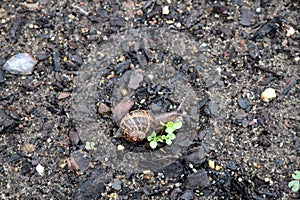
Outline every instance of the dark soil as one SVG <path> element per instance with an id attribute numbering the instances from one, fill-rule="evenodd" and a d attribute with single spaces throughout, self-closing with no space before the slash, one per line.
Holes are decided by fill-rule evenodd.
<path id="1" fill-rule="evenodd" d="M 136 1 L 111 1 L 101 0 L 79 1 L 28 1 L 2 0 L 0 4 L 0 48 L 0 199 L 259 199 L 300 199 L 300 191 L 294 193 L 288 186 L 294 172 L 300 169 L 300 86 L 299 82 L 300 44 L 300 5 L 298 1 L 287 0 L 235 1 Z M 176 138 L 171 145 L 160 144 L 154 151 L 146 140 L 136 143 L 126 141 L 118 132 L 119 119 L 130 110 L 142 109 L 149 110 L 154 114 L 175 111 L 182 102 L 179 119 L 183 121 L 183 127 L 176 131 Z M 30 75 L 16 75 L 4 70 L 3 66 L 10 58 L 19 53 L 27 53 L 38 61 Z M 268 88 L 275 89 L 276 97 L 267 100 L 260 95 Z"/>

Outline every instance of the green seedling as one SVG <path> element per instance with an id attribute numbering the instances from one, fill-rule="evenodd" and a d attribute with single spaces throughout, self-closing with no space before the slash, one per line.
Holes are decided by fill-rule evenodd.
<path id="1" fill-rule="evenodd" d="M 95 143 L 93 142 L 88 142 L 87 140 L 85 147 L 87 150 L 93 150 L 95 146 Z"/>
<path id="2" fill-rule="evenodd" d="M 290 181 L 288 185 L 292 190 L 294 192 L 295 192 L 299 191 L 300 187 L 300 171 L 295 171 L 293 175 L 292 174 L 292 178 L 295 180 Z"/>
<path id="3" fill-rule="evenodd" d="M 175 135 L 173 132 L 176 130 L 181 128 L 182 126 L 182 122 L 180 121 L 174 122 L 170 121 L 165 124 L 161 124 L 165 127 L 165 133 L 166 131 L 167 135 L 157 135 L 157 133 L 153 132 L 149 137 L 148 135 L 147 139 L 150 143 L 150 147 L 153 149 L 157 148 L 158 142 L 164 142 L 168 145 L 171 145 L 173 140 L 177 137 Z"/>
<path id="4" fill-rule="evenodd" d="M 166 127 L 165 132 L 168 133 L 172 133 L 176 130 L 181 128 L 182 126 L 182 122 L 180 121 L 172 122 L 174 121 L 170 121 L 165 124 L 161 124 L 164 125 Z"/>

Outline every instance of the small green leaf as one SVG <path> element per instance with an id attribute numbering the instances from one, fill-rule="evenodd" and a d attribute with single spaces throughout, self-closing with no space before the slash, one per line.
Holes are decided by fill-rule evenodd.
<path id="1" fill-rule="evenodd" d="M 167 145 L 171 145 L 172 144 L 172 140 L 168 139 L 166 139 L 166 143 Z"/>
<path id="2" fill-rule="evenodd" d="M 173 128 L 176 130 L 181 128 L 182 126 L 182 121 L 177 121 L 173 124 Z"/>
<path id="3" fill-rule="evenodd" d="M 297 192 L 299 190 L 300 186 L 300 182 L 298 180 L 294 180 L 290 182 L 289 183 L 288 185 L 291 189 L 292 187 L 292 191 L 294 192 Z"/>
<path id="4" fill-rule="evenodd" d="M 167 127 L 165 130 L 166 133 L 170 133 L 169 134 L 174 132 L 176 130 L 172 127 Z"/>
<path id="5" fill-rule="evenodd" d="M 152 134 L 147 137 L 148 142 L 149 141 L 156 140 L 156 134 L 154 131 Z"/>
<path id="6" fill-rule="evenodd" d="M 292 175 L 293 179 L 298 180 L 300 180 L 300 171 L 294 171 L 294 174 Z"/>
<path id="7" fill-rule="evenodd" d="M 170 121 L 166 123 L 165 126 L 168 127 L 173 127 L 174 125 L 173 121 Z"/>
<path id="8" fill-rule="evenodd" d="M 153 149 L 155 149 L 157 146 L 157 142 L 155 141 L 151 141 L 150 143 L 150 147 Z"/>
<path id="9" fill-rule="evenodd" d="M 87 150 L 93 150 L 94 149 L 95 143 L 93 142 L 88 142 L 87 140 L 85 147 Z"/>
<path id="10" fill-rule="evenodd" d="M 170 140 L 174 140 L 176 138 L 175 134 L 171 133 L 169 135 L 168 133 L 168 137 Z"/>

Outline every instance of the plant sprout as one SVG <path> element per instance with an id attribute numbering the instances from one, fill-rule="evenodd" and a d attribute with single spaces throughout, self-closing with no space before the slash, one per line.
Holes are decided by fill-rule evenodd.
<path id="1" fill-rule="evenodd" d="M 94 149 L 95 143 L 93 142 L 88 142 L 87 140 L 85 147 L 87 150 L 93 150 Z"/>
<path id="2" fill-rule="evenodd" d="M 180 121 L 172 122 L 174 121 L 170 121 L 165 124 L 162 123 L 162 124 L 165 128 L 165 133 L 166 131 L 167 135 L 157 135 L 157 133 L 153 132 L 149 137 L 148 135 L 147 139 L 150 143 L 150 147 L 153 149 L 157 148 L 158 142 L 164 142 L 168 145 L 171 145 L 173 140 L 177 137 L 175 135 L 173 132 L 176 130 L 181 128 L 182 126 L 182 122 Z"/>
<path id="3" fill-rule="evenodd" d="M 300 171 L 294 171 L 294 175 L 293 173 L 292 178 L 295 180 L 290 181 L 288 185 L 292 190 L 294 192 L 295 192 L 299 191 L 300 187 Z"/>

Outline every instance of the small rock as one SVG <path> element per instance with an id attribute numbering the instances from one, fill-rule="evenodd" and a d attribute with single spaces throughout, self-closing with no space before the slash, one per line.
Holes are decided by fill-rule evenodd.
<path id="1" fill-rule="evenodd" d="M 275 89 L 271 88 L 267 88 L 262 92 L 261 97 L 261 98 L 264 102 L 268 102 L 267 103 L 276 98 L 276 94 Z"/>
<path id="2" fill-rule="evenodd" d="M 42 176 L 44 175 L 44 167 L 40 164 L 39 163 L 36 167 L 37 172 Z"/>
<path id="3" fill-rule="evenodd" d="M 180 162 L 176 161 L 177 162 L 174 162 L 167 166 L 161 170 L 163 172 L 164 176 L 168 178 L 179 177 L 183 174 L 184 167 Z"/>
<path id="4" fill-rule="evenodd" d="M 58 95 L 57 99 L 60 99 L 58 100 L 68 98 L 70 95 L 70 93 L 62 92 Z"/>
<path id="5" fill-rule="evenodd" d="M 72 143 L 77 144 L 79 143 L 80 139 L 79 135 L 77 130 L 70 130 L 69 133 L 69 138 Z"/>
<path id="6" fill-rule="evenodd" d="M 216 165 L 215 170 L 217 171 L 219 171 L 223 168 L 219 165 Z"/>
<path id="7" fill-rule="evenodd" d="M 187 185 L 189 188 L 196 189 L 196 188 L 199 189 L 207 187 L 210 185 L 210 182 L 206 171 L 205 170 L 201 170 L 197 172 L 192 174 L 189 174 L 187 178 Z"/>
<path id="8" fill-rule="evenodd" d="M 215 169 L 215 162 L 212 160 L 208 160 L 208 165 L 211 169 Z"/>
<path id="9" fill-rule="evenodd" d="M 88 176 L 88 178 L 83 179 L 81 183 L 80 182 L 80 187 L 79 187 L 75 198 L 76 200 L 89 199 L 99 199 L 101 195 L 101 194 L 105 189 L 105 185 L 107 178 L 104 170 L 93 170 Z"/>
<path id="10" fill-rule="evenodd" d="M 242 97 L 244 96 L 240 93 L 239 92 L 238 97 L 237 102 L 238 100 L 238 105 L 243 109 L 247 110 L 250 106 L 249 99 L 248 101 L 247 97 Z"/>
<path id="11" fill-rule="evenodd" d="M 195 149 L 191 150 L 192 151 L 187 152 L 187 154 L 185 158 L 187 161 L 191 163 L 195 166 L 197 166 L 201 164 L 205 161 L 206 157 L 204 149 L 200 146 Z"/>
<path id="12" fill-rule="evenodd" d="M 121 181 L 118 179 L 114 179 L 114 181 L 112 187 L 112 188 L 116 190 L 120 190 L 121 188 Z"/>
<path id="13" fill-rule="evenodd" d="M 24 144 L 24 151 L 31 152 L 29 153 L 34 152 L 35 148 L 35 145 L 29 143 L 25 143 L 27 144 Z"/>
<path id="14" fill-rule="evenodd" d="M 221 32 L 227 36 L 231 36 L 232 34 L 232 32 L 230 28 L 223 26 L 222 25 L 219 29 Z"/>
<path id="15" fill-rule="evenodd" d="M 91 159 L 88 155 L 88 154 L 82 151 L 79 150 L 72 153 L 70 159 L 69 157 L 69 162 L 71 166 L 69 167 L 72 167 L 76 169 L 76 170 L 80 170 L 81 174 L 82 173 L 88 169 L 91 165 Z"/>
<path id="16" fill-rule="evenodd" d="M 287 34 L 286 32 L 287 37 L 289 37 L 295 34 L 295 29 L 294 28 L 290 26 L 288 30 L 287 29 Z"/>
<path id="17" fill-rule="evenodd" d="M 7 130 L 8 129 L 12 129 L 16 126 L 13 119 L 12 120 L 11 116 L 7 115 L 5 111 L 6 110 L 0 109 L 0 133 L 1 133 Z"/>
<path id="18" fill-rule="evenodd" d="M 121 151 L 125 149 L 126 148 L 122 145 L 118 145 L 117 148 L 118 151 Z"/>
<path id="19" fill-rule="evenodd" d="M 190 200 L 194 199 L 194 194 L 192 190 L 186 190 L 182 196 L 181 195 L 181 199 L 186 200 Z"/>
<path id="20" fill-rule="evenodd" d="M 143 75 L 141 73 L 137 72 L 133 72 L 130 77 L 130 78 L 129 82 L 128 87 L 134 89 L 134 90 L 138 88 L 141 81 L 143 81 Z"/>
<path id="21" fill-rule="evenodd" d="M 124 73 L 124 71 L 128 69 L 130 67 L 131 61 L 132 60 L 128 60 L 117 64 L 114 66 L 115 74 L 120 75 L 118 74 Z"/>
<path id="22" fill-rule="evenodd" d="M 246 10 L 242 10 L 241 20 L 241 24 L 244 26 L 251 26 L 255 24 L 254 12 L 248 9 L 244 9 Z"/>
<path id="23" fill-rule="evenodd" d="M 228 15 L 228 8 L 226 6 L 219 4 L 213 4 L 212 9 L 213 7 L 212 12 L 214 13 L 224 15 Z"/>
<path id="24" fill-rule="evenodd" d="M 2 68 L 7 71 L 13 74 L 23 75 L 27 75 L 32 73 L 33 68 L 37 63 L 38 61 L 34 59 L 27 53 L 19 53 L 12 57 L 4 64 Z"/>
<path id="25" fill-rule="evenodd" d="M 169 6 L 164 6 L 162 9 L 162 14 L 164 15 L 168 15 L 169 13 Z"/>
<path id="26" fill-rule="evenodd" d="M 106 113 L 110 112 L 111 108 L 110 110 L 110 106 L 109 108 L 105 103 L 101 102 L 99 102 L 98 105 L 98 113 L 102 115 L 103 114 L 108 114 Z"/>

